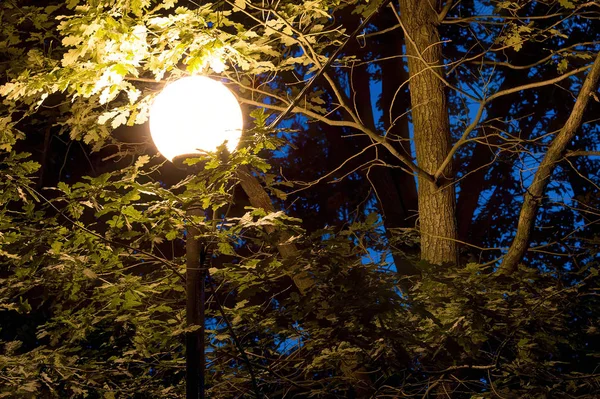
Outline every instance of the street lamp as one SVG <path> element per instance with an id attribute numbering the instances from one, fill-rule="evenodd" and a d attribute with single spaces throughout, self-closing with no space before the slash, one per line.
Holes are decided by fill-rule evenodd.
<path id="1" fill-rule="evenodd" d="M 166 86 L 156 97 L 150 109 L 150 129 L 153 141 L 161 154 L 171 161 L 177 156 L 181 156 L 215 151 L 219 145 L 226 141 L 226 145 L 229 151 L 235 150 L 240 139 L 243 126 L 243 118 L 241 110 L 236 98 L 227 87 L 220 82 L 204 76 L 190 76 L 178 80 Z"/>
<path id="2" fill-rule="evenodd" d="M 220 82 L 204 76 L 190 76 L 178 80 L 166 86 L 155 98 L 150 110 L 150 130 L 152 138 L 159 152 L 172 162 L 176 158 L 188 157 L 214 151 L 224 142 L 229 151 L 234 151 L 240 141 L 243 125 L 243 116 L 239 105 L 234 95 Z M 204 342 L 205 328 L 205 287 L 206 271 L 203 260 L 204 252 L 198 238 L 200 231 L 191 224 L 188 228 L 186 243 L 186 321 L 187 327 L 200 326 L 196 331 L 186 333 L 186 399 L 205 399 L 205 383 L 204 374 L 206 366 Z M 192 204 L 187 210 L 188 216 L 204 217 L 204 212 L 200 207 Z"/>

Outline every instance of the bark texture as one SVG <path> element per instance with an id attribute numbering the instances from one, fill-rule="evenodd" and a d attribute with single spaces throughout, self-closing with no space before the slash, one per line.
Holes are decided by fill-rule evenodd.
<path id="1" fill-rule="evenodd" d="M 524 195 L 524 199 L 519 218 L 516 235 L 499 269 L 499 273 L 509 274 L 516 270 L 528 247 L 531 234 L 539 206 L 546 188 L 556 165 L 563 157 L 569 143 L 580 126 L 583 115 L 591 95 L 596 89 L 600 75 L 600 52 L 583 84 L 572 111 L 567 121 L 552 142 L 546 154 L 540 164 L 536 172 L 532 183 Z"/>
<path id="2" fill-rule="evenodd" d="M 270 213 L 275 212 L 275 209 L 270 198 L 265 190 L 255 176 L 254 177 L 246 166 L 239 166 L 237 175 L 241 186 L 247 195 L 252 206 L 256 208 L 261 208 Z M 294 243 L 282 243 L 277 245 L 279 253 L 285 258 L 297 255 L 297 249 Z M 273 233 L 276 229 L 272 226 L 265 226 L 265 230 L 269 233 Z M 283 242 L 290 238 L 286 233 L 281 236 Z"/>
<path id="3" fill-rule="evenodd" d="M 435 74 L 443 74 L 441 46 L 438 29 L 438 20 L 436 0 L 399 0 L 401 18 L 406 34 L 406 44 L 408 59 L 412 113 L 417 161 L 418 165 L 429 174 L 434 174 L 446 157 L 450 149 L 450 130 L 446 96 L 443 83 Z M 453 184 L 441 189 L 420 176 L 418 183 L 419 203 L 419 220 L 421 235 L 421 258 L 433 264 L 454 263 L 458 261 L 457 230 L 455 211 L 455 190 Z M 452 177 L 451 162 L 443 172 L 444 181 L 450 181 Z"/>
<path id="4" fill-rule="evenodd" d="M 270 213 L 276 211 L 269 196 L 256 177 L 252 175 L 249 169 L 245 166 L 239 166 L 237 176 L 243 189 L 247 195 L 252 206 L 256 208 L 261 208 Z M 292 259 L 298 255 L 298 249 L 294 243 L 286 243 L 291 237 L 287 232 L 283 232 L 280 237 L 280 242 L 277 246 L 279 252 L 283 258 Z M 306 293 L 306 290 L 312 286 L 314 282 L 307 272 L 303 272 L 291 276 L 294 283 L 298 289 L 302 294 Z M 269 233 L 273 233 L 276 229 L 272 226 L 265 226 L 265 230 Z"/>

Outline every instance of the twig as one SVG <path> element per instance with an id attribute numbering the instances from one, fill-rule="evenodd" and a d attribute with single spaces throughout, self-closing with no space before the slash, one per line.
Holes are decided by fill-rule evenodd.
<path id="1" fill-rule="evenodd" d="M 446 3 L 441 11 L 438 15 L 438 20 L 440 23 L 446 18 L 447 14 L 451 9 L 453 4 L 453 0 L 447 0 Z"/>
<path id="2" fill-rule="evenodd" d="M 363 30 L 374 16 L 382 10 L 391 0 L 382 0 L 378 7 L 366 18 L 363 21 L 358 28 L 353 31 L 351 35 L 347 37 L 343 44 L 337 48 L 327 61 L 303 88 L 285 110 L 271 123 L 270 128 L 274 128 L 282 120 L 290 114 L 315 81 L 324 74 L 326 70 L 339 55 L 349 42 L 357 36 L 359 32 Z"/>

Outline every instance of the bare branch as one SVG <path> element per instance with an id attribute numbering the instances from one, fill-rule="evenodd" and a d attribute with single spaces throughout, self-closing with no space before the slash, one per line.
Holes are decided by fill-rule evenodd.
<path id="1" fill-rule="evenodd" d="M 405 164 L 410 170 L 432 183 L 434 182 L 433 176 L 428 173 L 419 167 L 409 158 L 398 151 L 394 146 L 391 141 L 361 124 L 354 122 L 329 119 L 315 112 L 299 107 L 296 105 L 291 112 L 305 115 L 311 118 L 332 126 L 346 127 L 358 130 L 367 135 L 375 142 L 383 146 L 395 157 Z M 238 100 L 243 103 L 256 106 L 283 112 L 286 108 L 279 106 L 269 104 L 265 104 L 261 102 L 239 97 Z"/>
<path id="2" fill-rule="evenodd" d="M 566 157 L 585 156 L 600 156 L 600 151 L 570 151 L 565 154 Z"/>
<path id="3" fill-rule="evenodd" d="M 443 8 L 439 14 L 438 15 L 438 21 L 441 23 L 446 18 L 447 14 L 451 9 L 453 4 L 453 0 L 447 0 Z"/>
<path id="4" fill-rule="evenodd" d="M 600 54 L 599 52 L 591 70 L 584 82 L 570 116 L 561 130 L 553 141 L 535 173 L 534 179 L 524 196 L 524 202 L 520 214 L 515 238 L 504 259 L 498 271 L 503 274 L 510 274 L 515 270 L 522 259 L 528 247 L 531 232 L 533 228 L 540 200 L 547 186 L 553 171 L 557 163 L 563 156 L 566 148 L 580 126 L 584 112 L 587 107 L 591 95 L 595 91 L 600 74 Z"/>
<path id="5" fill-rule="evenodd" d="M 470 133 L 478 126 L 484 111 L 486 105 L 497 98 L 517 92 L 534 88 L 537 88 L 557 83 L 571 76 L 591 68 L 588 64 L 587 66 L 579 68 L 559 76 L 555 78 L 539 82 L 536 82 L 500 91 L 495 93 L 481 102 L 479 108 L 475 117 L 471 124 L 466 128 L 462 136 L 454 145 L 443 162 L 435 173 L 434 178 L 437 182 L 446 167 L 451 161 L 454 155 L 461 146 L 465 144 Z"/>

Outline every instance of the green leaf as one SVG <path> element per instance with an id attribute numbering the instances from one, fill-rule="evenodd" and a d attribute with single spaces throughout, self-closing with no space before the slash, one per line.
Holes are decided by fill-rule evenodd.
<path id="1" fill-rule="evenodd" d="M 562 58 L 564 59 L 561 59 L 558 65 L 557 69 L 560 74 L 564 74 L 567 70 L 569 65 L 568 61 L 566 58 Z"/>
<path id="2" fill-rule="evenodd" d="M 141 220 L 143 216 L 141 212 L 136 209 L 132 206 L 127 206 L 123 208 L 122 207 L 121 213 L 126 216 L 129 216 L 133 221 L 137 221 Z"/>
<path id="3" fill-rule="evenodd" d="M 63 243 L 59 241 L 52 242 L 51 249 L 54 254 L 60 254 Z"/>
<path id="4" fill-rule="evenodd" d="M 165 235 L 165 238 L 170 241 L 171 241 L 177 238 L 178 234 L 179 233 L 175 230 L 170 230 L 172 231 L 168 231 Z"/>
<path id="5" fill-rule="evenodd" d="M 235 255 L 235 253 L 232 247 L 229 243 L 221 242 L 219 242 L 218 245 L 218 250 L 221 254 L 228 255 Z"/>
<path id="6" fill-rule="evenodd" d="M 560 5 L 565 8 L 570 9 L 571 9 L 575 8 L 575 4 L 572 2 L 568 0 L 559 0 Z"/>
<path id="7" fill-rule="evenodd" d="M 148 155 L 143 155 L 139 156 L 135 163 L 135 167 L 139 169 L 149 162 L 150 158 Z"/>
<path id="8" fill-rule="evenodd" d="M 122 304 L 122 308 L 125 309 L 130 309 L 141 305 L 142 303 L 139 299 L 138 295 L 131 291 L 126 291 L 124 295 L 124 300 Z"/>
<path id="9" fill-rule="evenodd" d="M 365 221 L 366 224 L 370 226 L 374 225 L 378 222 L 379 218 L 379 216 L 377 213 L 373 212 L 367 216 L 367 217 Z"/>

